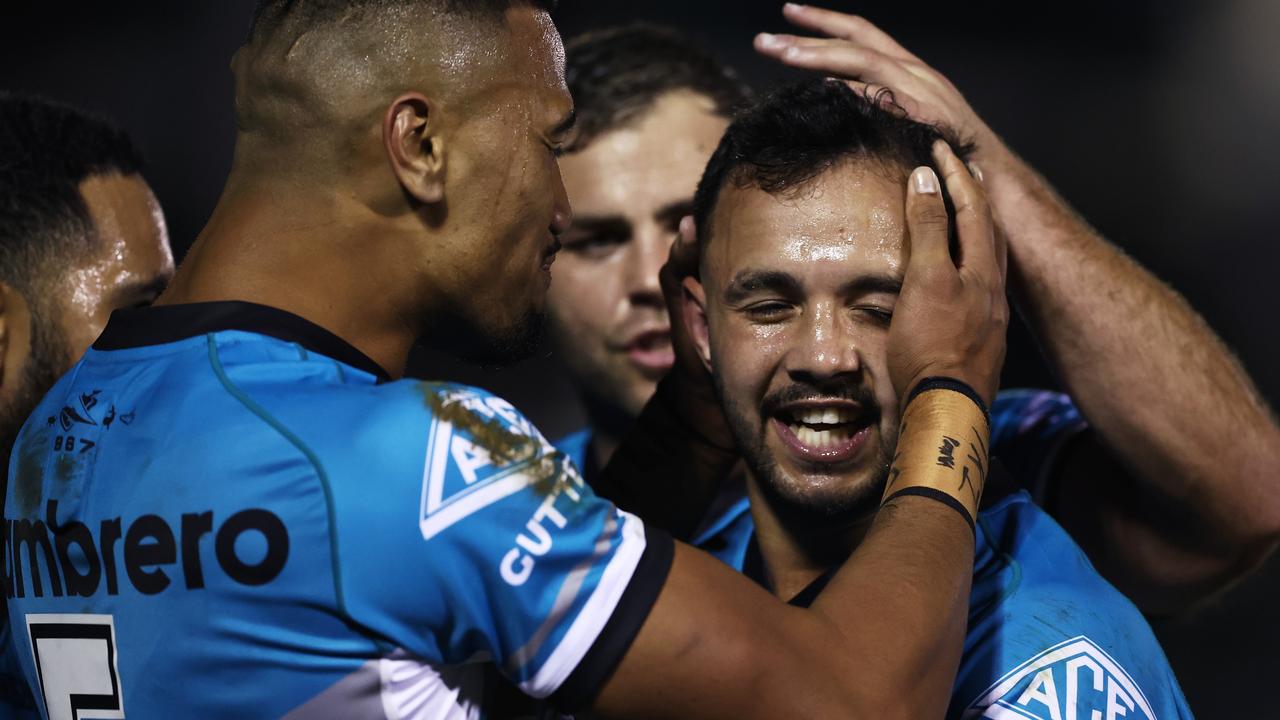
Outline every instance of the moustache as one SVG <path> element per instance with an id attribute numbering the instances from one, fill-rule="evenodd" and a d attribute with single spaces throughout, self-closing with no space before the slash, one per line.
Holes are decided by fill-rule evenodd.
<path id="1" fill-rule="evenodd" d="M 879 403 L 870 388 L 855 381 L 842 380 L 812 384 L 806 383 L 794 383 L 773 391 L 765 395 L 760 404 L 762 418 L 774 416 L 783 408 L 793 404 L 816 401 L 845 400 L 858 404 L 860 419 L 868 425 L 880 419 L 881 411 Z"/>

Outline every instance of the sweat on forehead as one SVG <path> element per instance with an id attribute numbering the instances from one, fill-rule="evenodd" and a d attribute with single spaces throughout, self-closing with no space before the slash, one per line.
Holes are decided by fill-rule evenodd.
<path id="1" fill-rule="evenodd" d="M 780 196 L 800 193 L 829 170 L 847 162 L 868 161 L 891 173 L 934 164 L 931 153 L 933 143 L 939 139 L 946 140 L 963 160 L 972 152 L 972 145 L 960 142 L 949 129 L 909 120 L 887 90 L 871 97 L 855 92 L 843 82 L 817 79 L 782 86 L 736 116 L 706 168 L 695 197 L 694 214 L 699 241 L 705 246 L 712 234 L 711 221 L 724 186 L 759 189 Z"/>

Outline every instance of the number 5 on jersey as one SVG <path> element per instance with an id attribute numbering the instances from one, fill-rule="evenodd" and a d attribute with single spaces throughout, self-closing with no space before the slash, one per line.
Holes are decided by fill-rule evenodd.
<path id="1" fill-rule="evenodd" d="M 27 614 L 26 619 L 34 661 L 47 714 L 49 720 L 79 720 L 82 716 L 96 719 L 113 720 L 125 717 L 117 667 L 116 646 L 113 616 L 85 614 Z"/>

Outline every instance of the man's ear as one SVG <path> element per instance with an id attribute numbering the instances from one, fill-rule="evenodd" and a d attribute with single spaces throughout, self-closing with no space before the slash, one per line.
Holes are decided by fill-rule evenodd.
<path id="1" fill-rule="evenodd" d="M 682 283 L 683 293 L 683 303 L 682 307 L 685 323 L 697 353 L 707 371 L 712 372 L 711 359 L 711 353 L 707 318 L 705 289 L 698 279 L 690 276 L 685 278 Z"/>
<path id="2" fill-rule="evenodd" d="M 386 152 L 393 171 L 406 192 L 420 202 L 428 204 L 437 203 L 444 199 L 444 149 L 442 141 L 436 132 L 438 123 L 434 117 L 435 105 L 422 93 L 410 92 L 397 97 L 388 108 L 383 123 L 383 139 Z"/>

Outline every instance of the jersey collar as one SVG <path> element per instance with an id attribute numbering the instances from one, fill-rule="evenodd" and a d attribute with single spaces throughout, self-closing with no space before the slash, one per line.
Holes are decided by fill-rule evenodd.
<path id="1" fill-rule="evenodd" d="M 273 307 L 240 301 L 213 302 L 158 306 L 114 311 L 104 331 L 93 345 L 93 349 L 106 351 L 172 343 L 189 338 L 221 331 L 244 331 L 297 343 L 307 349 L 374 375 L 381 382 L 391 381 L 390 375 L 372 359 L 333 333 L 301 317 Z"/>
<path id="2" fill-rule="evenodd" d="M 742 569 L 742 573 L 766 590 L 772 592 L 772 588 L 766 577 L 763 559 L 757 540 L 756 535 L 753 531 L 747 546 Z M 787 602 L 794 607 L 809 608 L 830 581 L 839 567 L 829 569 L 816 578 Z"/>

